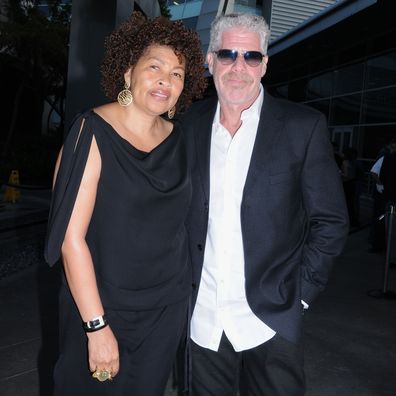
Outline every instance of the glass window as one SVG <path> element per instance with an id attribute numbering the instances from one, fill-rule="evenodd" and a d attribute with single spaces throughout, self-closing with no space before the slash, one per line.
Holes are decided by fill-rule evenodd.
<path id="1" fill-rule="evenodd" d="M 259 15 L 262 15 L 262 0 L 235 0 L 234 4 L 234 8 L 233 10 L 234 12 L 247 13 L 251 13 Z"/>
<path id="2" fill-rule="evenodd" d="M 394 85 L 396 82 L 396 51 L 388 54 L 378 57 L 367 60 L 367 89 L 382 87 L 388 85 Z"/>
<path id="3" fill-rule="evenodd" d="M 339 147 L 339 153 L 349 147 L 355 147 L 354 143 L 356 142 L 355 134 L 357 137 L 358 127 L 354 126 L 334 127 L 330 129 L 331 133 L 331 141 L 337 143 Z"/>
<path id="4" fill-rule="evenodd" d="M 377 158 L 379 153 L 382 151 L 391 138 L 395 136 L 396 124 L 392 125 L 385 125 L 365 126 L 361 128 L 361 133 L 364 135 L 362 156 L 365 158 Z"/>
<path id="5" fill-rule="evenodd" d="M 292 81 L 289 82 L 288 91 L 288 98 L 293 101 L 299 102 L 303 102 L 305 99 L 305 88 L 308 80 L 306 79 L 301 79 Z"/>
<path id="6" fill-rule="evenodd" d="M 195 30 L 196 30 L 198 18 L 198 16 L 196 17 L 192 17 L 183 19 L 183 21 L 184 25 L 190 29 Z"/>
<path id="7" fill-rule="evenodd" d="M 176 20 L 194 17 L 199 16 L 201 11 L 203 0 L 168 0 L 167 4 L 172 15 L 171 20 Z"/>
<path id="8" fill-rule="evenodd" d="M 314 101 L 306 103 L 307 105 L 316 109 L 321 112 L 328 118 L 329 114 L 329 111 L 330 99 L 326 99 L 324 100 Z"/>
<path id="9" fill-rule="evenodd" d="M 340 95 L 354 92 L 363 90 L 363 80 L 364 66 L 363 62 L 358 64 L 351 65 L 334 71 L 334 95 Z"/>
<path id="10" fill-rule="evenodd" d="M 332 143 L 335 143 L 338 147 L 338 152 L 340 151 L 341 143 L 342 143 L 341 138 L 342 140 L 342 135 L 338 133 L 336 133 L 336 128 L 332 129 L 333 128 L 329 128 L 329 131 Z"/>
<path id="11" fill-rule="evenodd" d="M 362 122 L 365 123 L 387 123 L 396 121 L 396 86 L 388 88 L 373 91 L 365 92 L 363 99 L 363 105 L 362 112 L 363 117 Z"/>
<path id="12" fill-rule="evenodd" d="M 359 122 L 361 99 L 361 93 L 357 94 L 349 95 L 333 98 L 332 100 L 330 116 L 330 125 L 341 125 L 358 124 Z"/>
<path id="13" fill-rule="evenodd" d="M 311 78 L 307 83 L 305 89 L 305 100 L 311 100 L 330 97 L 332 95 L 333 83 L 333 72 L 329 72 L 322 75 Z"/>

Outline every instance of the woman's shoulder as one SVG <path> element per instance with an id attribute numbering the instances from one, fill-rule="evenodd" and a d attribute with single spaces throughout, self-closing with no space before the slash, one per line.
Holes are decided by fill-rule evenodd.
<path id="1" fill-rule="evenodd" d="M 92 108 L 92 111 L 95 113 L 100 115 L 101 116 L 111 116 L 111 114 L 115 112 L 115 111 L 118 107 L 117 103 L 112 102 L 112 103 L 103 104 L 103 105 Z"/>

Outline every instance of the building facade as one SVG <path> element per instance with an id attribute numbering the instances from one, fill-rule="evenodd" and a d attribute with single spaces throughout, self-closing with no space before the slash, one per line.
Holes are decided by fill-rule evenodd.
<path id="1" fill-rule="evenodd" d="M 345 0 L 334 5 L 312 19 L 278 39 L 271 42 L 269 50 L 270 60 L 269 72 L 264 80 L 269 90 L 276 95 L 309 105 L 321 111 L 327 118 L 332 140 L 338 143 L 341 149 L 352 147 L 357 149 L 361 159 L 374 160 L 389 139 L 396 136 L 396 26 L 393 21 L 392 0 Z"/>
<path id="2" fill-rule="evenodd" d="M 292 1 L 288 0 L 273 0 L 271 6 L 270 28 L 271 30 L 271 41 L 290 31 L 297 26 L 312 17 L 318 14 L 339 0 L 296 0 Z"/>
<path id="3" fill-rule="evenodd" d="M 206 51 L 209 41 L 209 35 L 210 25 L 215 16 L 221 13 L 242 12 L 252 13 L 264 16 L 270 27 L 271 31 L 271 40 L 275 39 L 329 6 L 337 2 L 337 0 L 233 0 L 167 0 L 167 5 L 172 15 L 172 20 L 183 19 L 184 23 L 191 28 L 196 30 L 200 35 L 203 46 L 203 50 Z"/>
<path id="4" fill-rule="evenodd" d="M 270 60 L 268 70 L 263 82 L 273 94 L 314 107 L 325 114 L 328 120 L 331 139 L 339 144 L 341 150 L 348 147 L 357 148 L 360 158 L 371 160 L 376 158 L 378 152 L 390 138 L 396 136 L 396 25 L 393 21 L 394 1 L 388 0 L 244 0 L 168 0 L 167 4 L 172 14 L 172 19 L 182 19 L 188 25 L 199 32 L 205 52 L 208 46 L 210 24 L 216 15 L 222 12 L 249 12 L 263 15 L 269 23 L 272 31 L 269 47 Z"/>

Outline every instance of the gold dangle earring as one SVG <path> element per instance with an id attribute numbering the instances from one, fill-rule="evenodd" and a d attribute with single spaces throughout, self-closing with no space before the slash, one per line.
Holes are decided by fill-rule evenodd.
<path id="1" fill-rule="evenodd" d="M 118 97 L 117 95 L 117 100 L 120 105 L 124 107 L 128 106 L 133 102 L 133 98 L 132 93 L 129 88 L 130 88 L 130 84 L 126 82 L 125 82 L 123 90 L 119 92 Z"/>
<path id="2" fill-rule="evenodd" d="M 170 109 L 169 109 L 167 114 L 169 119 L 172 119 L 174 116 L 176 112 L 176 106 L 174 106 Z"/>

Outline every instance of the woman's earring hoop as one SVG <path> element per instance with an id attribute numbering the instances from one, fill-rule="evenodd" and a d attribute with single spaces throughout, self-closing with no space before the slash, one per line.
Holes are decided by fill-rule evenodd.
<path id="1" fill-rule="evenodd" d="M 167 114 L 169 119 L 172 119 L 174 116 L 176 112 L 176 106 L 174 106 L 170 109 L 169 109 Z"/>
<path id="2" fill-rule="evenodd" d="M 117 97 L 117 100 L 120 105 L 124 107 L 128 106 L 133 102 L 133 98 L 132 93 L 129 88 L 130 88 L 130 85 L 126 82 L 122 91 L 120 91 Z"/>

